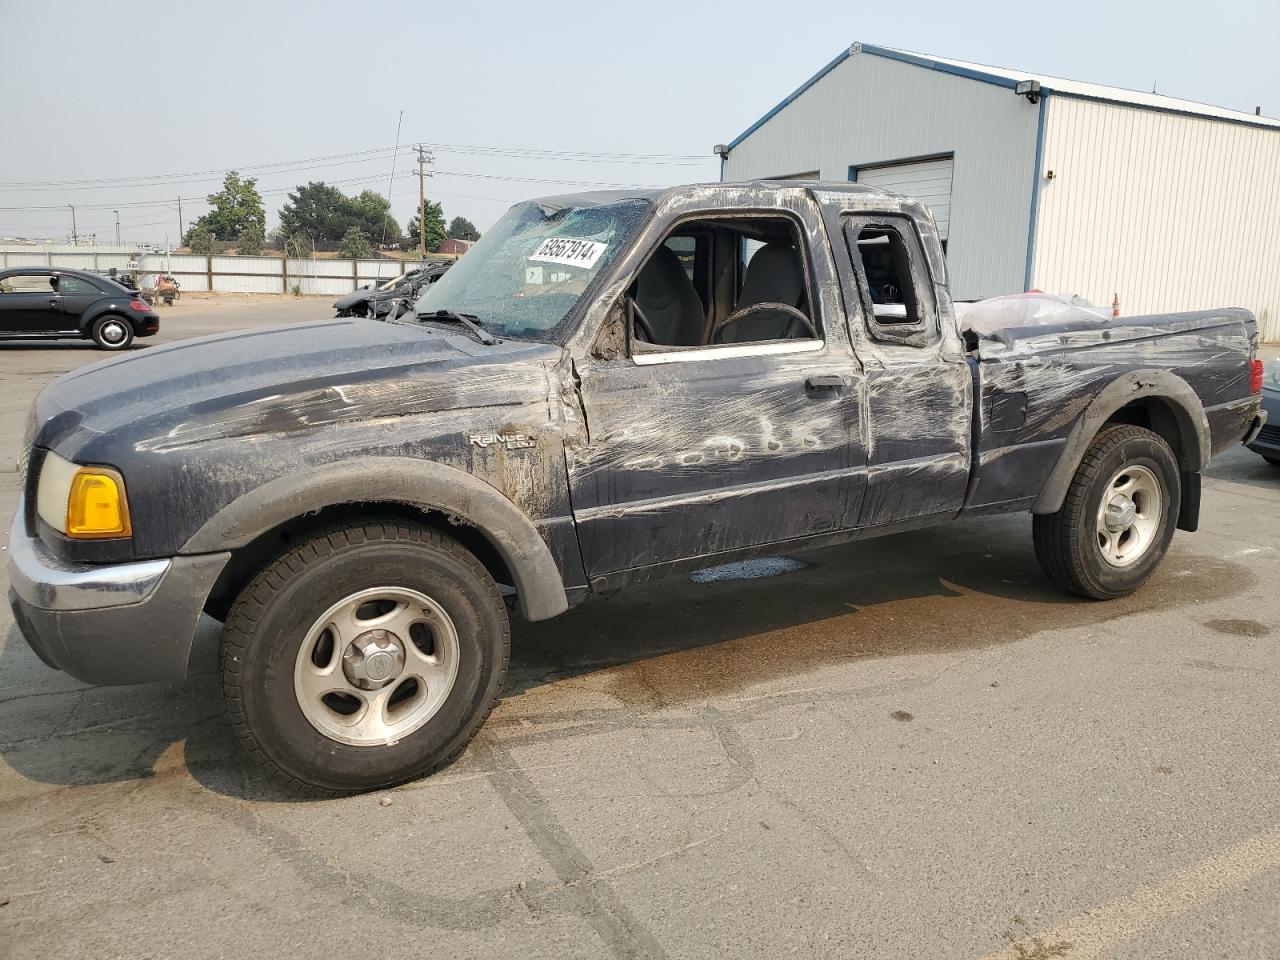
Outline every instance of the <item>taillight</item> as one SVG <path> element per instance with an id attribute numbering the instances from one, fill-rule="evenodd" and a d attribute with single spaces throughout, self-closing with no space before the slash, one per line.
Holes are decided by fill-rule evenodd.
<path id="1" fill-rule="evenodd" d="M 136 311 L 147 313 L 150 309 L 149 305 L 143 301 L 137 300 L 131 300 L 129 303 L 130 308 Z"/>
<path id="2" fill-rule="evenodd" d="M 1250 394 L 1256 394 L 1261 392 L 1263 383 L 1263 375 L 1264 369 L 1262 360 L 1257 359 L 1252 359 L 1250 369 Z"/>

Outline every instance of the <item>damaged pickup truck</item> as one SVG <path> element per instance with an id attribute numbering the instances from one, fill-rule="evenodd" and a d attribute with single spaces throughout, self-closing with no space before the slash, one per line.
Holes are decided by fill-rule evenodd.
<path id="1" fill-rule="evenodd" d="M 220 670 L 232 727 L 252 754 L 288 782 L 333 795 L 389 785 L 429 773 L 462 753 L 498 698 L 510 654 L 508 605 L 531 621 L 555 617 L 591 594 L 731 560 L 867 538 L 993 512 L 1031 512 L 1036 551 L 1048 575 L 1068 590 L 1097 600 L 1127 595 L 1152 574 L 1177 529 L 1196 529 L 1202 472 L 1213 454 L 1251 438 L 1261 426 L 1255 319 L 1244 309 L 960 330 L 935 225 L 924 205 L 853 184 L 759 182 L 564 196 L 518 204 L 396 322 L 341 319 L 187 341 L 90 366 L 57 379 L 36 399 L 25 441 L 24 498 L 9 539 L 11 600 L 21 632 L 46 663 L 91 683 L 118 684 L 183 677 L 202 612 L 224 622 Z"/>

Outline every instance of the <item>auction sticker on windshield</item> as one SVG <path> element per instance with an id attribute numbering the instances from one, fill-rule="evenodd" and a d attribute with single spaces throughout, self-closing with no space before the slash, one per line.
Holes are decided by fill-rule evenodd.
<path id="1" fill-rule="evenodd" d="M 552 237 L 544 240 L 527 259 L 533 262 L 548 262 L 590 269 L 607 248 L 608 244 L 595 241 L 565 237 Z"/>

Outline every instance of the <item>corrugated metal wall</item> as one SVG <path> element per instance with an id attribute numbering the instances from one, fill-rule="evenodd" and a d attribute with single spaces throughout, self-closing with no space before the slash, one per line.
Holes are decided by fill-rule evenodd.
<path id="1" fill-rule="evenodd" d="M 1032 284 L 1041 289 L 1082 294 L 1096 303 L 1109 304 L 1118 292 L 1123 314 L 1244 306 L 1256 313 L 1265 340 L 1280 339 L 1280 132 L 1051 95 L 1048 105 Z"/>
<path id="2" fill-rule="evenodd" d="M 113 267 L 124 271 L 129 263 L 135 263 L 144 275 L 139 282 L 148 286 L 157 274 L 168 271 L 175 276 L 185 292 L 208 292 L 211 273 L 214 292 L 271 293 L 278 294 L 291 292 L 295 286 L 304 294 L 341 295 L 368 283 L 397 276 L 413 265 L 391 260 L 303 259 L 290 258 L 287 263 L 287 285 L 284 264 L 281 257 L 213 256 L 186 254 L 129 254 L 67 246 L 54 249 L 0 250 L 0 269 L 15 267 L 58 267 L 104 272 Z"/>
<path id="3" fill-rule="evenodd" d="M 735 147 L 726 159 L 723 174 L 725 181 L 777 176 L 818 169 L 824 179 L 846 180 L 848 168 L 940 154 L 955 154 L 948 264 L 956 297 L 971 298 L 1024 289 L 1029 215 L 1039 109 L 1007 89 L 862 53 L 847 58 Z"/>

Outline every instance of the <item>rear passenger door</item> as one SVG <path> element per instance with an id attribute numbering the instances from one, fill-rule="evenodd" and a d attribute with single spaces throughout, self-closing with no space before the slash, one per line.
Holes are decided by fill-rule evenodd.
<path id="1" fill-rule="evenodd" d="M 853 283 L 848 284 L 850 327 L 867 375 L 867 483 L 858 526 L 869 527 L 932 516 L 953 514 L 962 508 L 969 479 L 972 394 L 970 370 L 948 309 L 945 318 L 914 218 L 899 214 L 842 216 L 841 237 L 833 237 L 833 246 L 844 251 Z"/>

